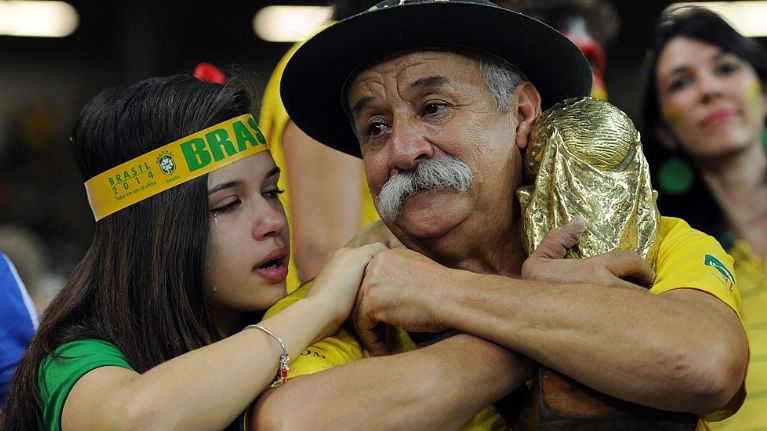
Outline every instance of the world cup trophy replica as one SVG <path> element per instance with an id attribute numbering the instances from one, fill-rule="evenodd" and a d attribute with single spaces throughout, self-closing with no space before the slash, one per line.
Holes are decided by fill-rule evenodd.
<path id="1" fill-rule="evenodd" d="M 628 116 L 618 108 L 606 102 L 591 98 L 573 98 L 559 103 L 542 113 L 530 131 L 528 146 L 523 157 L 525 183 L 517 192 L 521 207 L 521 233 L 528 255 L 535 250 L 549 231 L 568 223 L 577 215 L 585 220 L 586 228 L 579 242 L 566 251 L 566 258 L 584 258 L 617 250 L 634 250 L 655 269 L 659 246 L 660 215 L 655 200 L 657 193 L 652 189 L 648 165 L 643 153 L 639 134 Z M 665 412 L 637 405 L 601 394 L 551 370 L 541 367 L 514 427 L 518 431 L 575 431 L 638 430 L 670 431 L 695 430 L 697 415 Z"/>
<path id="2" fill-rule="evenodd" d="M 588 257 L 616 250 L 635 250 L 654 268 L 657 255 L 660 217 L 655 200 L 656 195 L 651 185 L 648 165 L 643 153 L 639 134 L 628 116 L 616 107 L 604 101 L 588 97 L 568 99 L 555 105 L 543 113 L 533 126 L 523 159 L 525 183 L 517 192 L 522 210 L 521 224 L 522 236 L 528 255 L 539 245 L 548 231 L 566 224 L 578 215 L 585 219 L 586 229 L 578 244 L 567 251 L 566 258 Z"/>

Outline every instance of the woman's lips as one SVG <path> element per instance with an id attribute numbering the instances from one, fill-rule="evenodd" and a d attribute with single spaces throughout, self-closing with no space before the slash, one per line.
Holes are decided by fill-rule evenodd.
<path id="1" fill-rule="evenodd" d="M 271 283 L 278 283 L 282 281 L 287 277 L 288 267 L 286 261 L 288 251 L 287 247 L 283 246 L 274 250 L 264 258 L 264 260 L 255 266 L 253 270 L 260 276 Z"/>
<path id="2" fill-rule="evenodd" d="M 288 267 L 283 259 L 266 262 L 272 264 L 265 266 L 259 266 L 253 271 L 256 273 L 268 282 L 274 284 L 281 282 L 286 279 L 288 272 Z"/>
<path id="3" fill-rule="evenodd" d="M 721 110 L 713 113 L 708 116 L 703 120 L 702 124 L 704 127 L 720 123 L 728 120 L 735 117 L 735 112 L 730 110 Z"/>

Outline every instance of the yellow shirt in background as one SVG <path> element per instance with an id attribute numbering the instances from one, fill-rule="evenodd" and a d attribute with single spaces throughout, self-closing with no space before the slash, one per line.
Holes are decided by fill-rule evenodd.
<path id="1" fill-rule="evenodd" d="M 748 394 L 742 407 L 735 415 L 725 421 L 709 424 L 712 431 L 767 431 L 767 260 L 763 261 L 754 255 L 749 245 L 743 241 L 737 241 L 730 251 L 735 263 L 735 273 L 742 298 L 741 309 L 742 319 L 748 335 L 751 355 L 748 373 L 746 377 L 746 386 L 748 390 Z"/>
<path id="2" fill-rule="evenodd" d="M 272 155 L 276 163 L 282 170 L 278 185 L 278 187 L 285 190 L 282 199 L 288 222 L 293 233 L 292 226 L 290 191 L 288 185 L 289 171 L 287 173 L 282 138 L 286 125 L 290 119 L 281 100 L 279 89 L 280 83 L 286 64 L 303 42 L 294 45 L 279 62 L 269 80 L 265 90 L 260 114 L 259 127 L 266 138 Z M 379 218 L 369 191 L 364 171 L 360 179 L 362 184 L 361 199 L 361 219 L 358 228 L 365 226 Z M 295 264 L 293 243 L 291 234 L 291 253 L 287 283 L 287 291 L 291 292 L 298 288 L 300 282 Z M 327 204 L 332 204 L 333 199 L 329 199 Z M 318 115 L 322 115 L 322 110 L 318 109 Z M 319 225 L 318 230 L 323 228 Z"/>

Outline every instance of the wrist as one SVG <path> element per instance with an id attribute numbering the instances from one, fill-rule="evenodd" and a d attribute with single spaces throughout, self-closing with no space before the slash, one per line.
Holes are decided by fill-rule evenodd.
<path id="1" fill-rule="evenodd" d="M 350 312 L 349 307 L 339 306 L 338 300 L 324 295 L 306 298 L 302 301 L 307 309 L 308 321 L 313 323 L 314 327 L 318 329 L 314 342 L 330 336 L 336 332 L 347 318 Z"/>
<path id="2" fill-rule="evenodd" d="M 466 313 L 471 314 L 476 310 L 473 302 L 477 300 L 477 289 L 473 287 L 482 282 L 482 275 L 459 269 L 448 269 L 447 278 L 440 284 L 447 287 L 433 294 L 432 299 L 426 304 L 438 325 L 443 328 L 457 330 L 463 332 L 472 333 L 464 324 L 469 320 Z"/>

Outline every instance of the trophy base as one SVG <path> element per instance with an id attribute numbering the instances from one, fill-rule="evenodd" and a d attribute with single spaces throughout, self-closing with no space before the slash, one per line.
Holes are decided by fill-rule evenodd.
<path id="1" fill-rule="evenodd" d="M 593 390 L 552 370 L 541 367 L 513 430 L 519 431 L 695 431 L 699 417 L 695 414 L 670 412 L 654 409 L 634 404 L 611 397 Z"/>

